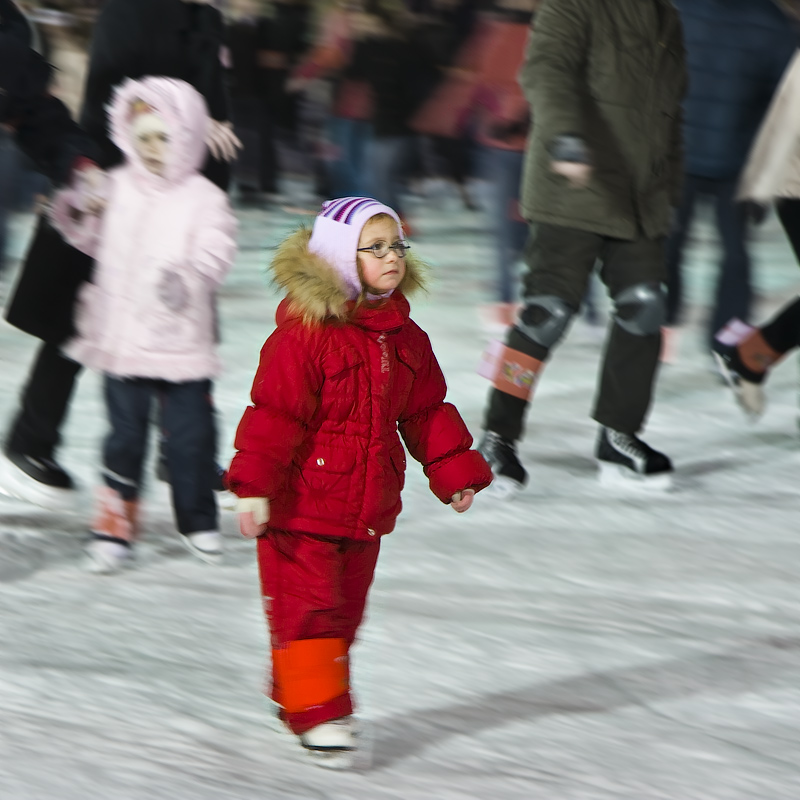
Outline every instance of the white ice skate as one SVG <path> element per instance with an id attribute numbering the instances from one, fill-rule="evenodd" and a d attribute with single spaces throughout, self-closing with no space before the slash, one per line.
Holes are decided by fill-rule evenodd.
<path id="1" fill-rule="evenodd" d="M 333 769 L 348 769 L 352 768 L 357 747 L 355 729 L 353 725 L 352 717 L 348 716 L 320 724 L 302 734 L 298 737 L 301 744 L 317 762 L 321 766 Z"/>
<path id="2" fill-rule="evenodd" d="M 86 548 L 87 561 L 86 566 L 87 571 L 97 574 L 113 574 L 119 572 L 129 564 L 132 559 L 133 554 L 131 546 L 128 542 L 95 534 Z"/>
<path id="3" fill-rule="evenodd" d="M 368 729 L 364 722 L 348 716 L 323 723 L 298 736 L 280 719 L 277 706 L 272 726 L 293 749 L 296 754 L 316 765 L 327 769 L 338 770 L 367 770 L 371 763 L 371 738 L 368 734 Z"/>
<path id="4" fill-rule="evenodd" d="M 199 531 L 186 534 L 181 534 L 181 538 L 189 550 L 200 559 L 210 564 L 218 564 L 222 560 L 223 548 L 223 542 L 221 534 L 217 531 Z"/>
<path id="5" fill-rule="evenodd" d="M 711 351 L 721 376 L 733 392 L 737 403 L 749 418 L 754 422 L 763 415 L 766 405 L 766 396 L 760 384 L 748 381 L 732 370 L 725 358 L 715 351 Z"/>

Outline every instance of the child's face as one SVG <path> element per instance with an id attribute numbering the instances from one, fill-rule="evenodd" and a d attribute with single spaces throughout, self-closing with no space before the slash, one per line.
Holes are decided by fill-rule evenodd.
<path id="1" fill-rule="evenodd" d="M 160 117 L 151 113 L 137 115 L 133 122 L 132 129 L 134 146 L 146 169 L 155 175 L 163 176 L 165 168 L 168 149 L 168 137 L 166 125 Z"/>
<path id="2" fill-rule="evenodd" d="M 389 250 L 388 254 L 381 258 L 377 258 L 373 253 L 367 252 L 358 253 L 362 277 L 367 290 L 373 294 L 380 295 L 396 289 L 404 278 L 406 269 L 404 258 L 400 258 L 394 250 Z M 369 220 L 362 230 L 358 246 L 359 248 L 368 248 L 377 243 L 384 242 L 389 245 L 399 241 L 397 225 L 393 220 L 382 219 L 374 221 Z"/>

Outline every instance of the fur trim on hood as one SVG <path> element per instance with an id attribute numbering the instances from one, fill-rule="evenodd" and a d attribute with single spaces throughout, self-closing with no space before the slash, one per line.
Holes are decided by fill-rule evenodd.
<path id="1" fill-rule="evenodd" d="M 277 284 L 286 290 L 293 314 L 301 316 L 305 324 L 317 323 L 330 318 L 345 319 L 352 304 L 345 280 L 333 265 L 308 249 L 312 231 L 307 228 L 300 228 L 286 239 L 280 246 L 271 264 L 270 269 Z M 426 286 L 427 265 L 408 251 L 405 257 L 406 274 L 396 290 L 407 297 Z"/>

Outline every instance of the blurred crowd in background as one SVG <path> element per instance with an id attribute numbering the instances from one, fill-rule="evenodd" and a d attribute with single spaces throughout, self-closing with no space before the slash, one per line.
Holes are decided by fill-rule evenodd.
<path id="1" fill-rule="evenodd" d="M 514 264 L 524 243 L 526 226 L 516 210 L 529 110 L 516 79 L 537 0 L 330 0 L 228 0 L 216 3 L 226 20 L 226 42 L 220 55 L 227 74 L 231 118 L 244 146 L 234 167 L 231 193 L 235 206 L 257 208 L 280 206 L 313 212 L 322 198 L 370 194 L 406 214 L 403 193 L 427 177 L 451 180 L 467 209 L 476 210 L 480 199 L 470 194 L 470 179 L 488 171 L 501 194 L 488 210 L 502 230 L 503 263 Z M 20 3 L 35 28 L 35 45 L 57 69 L 53 90 L 78 119 L 89 60 L 93 22 L 104 1 L 49 0 Z M 0 179 L 3 209 L 30 209 L 48 191 L 44 181 L 29 170 L 6 136 L 1 140 Z M 498 300 L 511 301 L 516 290 L 510 268 L 499 279 Z M 413 234 L 413 219 L 406 222 Z"/>
<path id="2" fill-rule="evenodd" d="M 426 179 L 448 180 L 469 211 L 480 208 L 489 215 L 496 245 L 495 301 L 503 308 L 516 300 L 515 272 L 528 230 L 518 211 L 518 195 L 530 110 L 517 81 L 533 16 L 541 0 L 217 0 L 226 23 L 226 41 L 220 56 L 226 69 L 231 119 L 244 146 L 234 167 L 231 198 L 239 208 L 281 207 L 312 212 L 323 198 L 369 194 L 400 211 L 412 236 L 415 228 L 405 205 L 406 192 Z M 89 59 L 93 24 L 104 0 L 29 0 L 18 3 L 34 25 L 36 47 L 57 69 L 53 91 L 78 117 Z M 0 254 L 4 252 L 3 233 L 8 209 L 27 210 L 48 192 L 45 181 L 28 169 L 7 136 L 0 133 Z M 786 12 L 787 26 L 800 14 L 799 0 L 774 0 Z M 474 177 L 486 177 L 492 191 L 480 198 L 471 188 Z M 720 35 L 734 52 L 744 46 L 726 31 Z M 722 238 L 742 241 L 745 222 L 740 230 Z M 709 66 L 696 59 L 695 66 L 707 72 Z M 286 187 L 299 185 L 304 187 L 300 195 Z"/>

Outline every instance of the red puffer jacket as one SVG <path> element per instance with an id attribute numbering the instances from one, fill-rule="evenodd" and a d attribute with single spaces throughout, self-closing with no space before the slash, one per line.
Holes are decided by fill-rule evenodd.
<path id="1" fill-rule="evenodd" d="M 270 527 L 366 540 L 392 531 L 401 508 L 400 493 L 404 483 L 405 454 L 398 435 L 398 428 L 411 455 L 422 463 L 434 495 L 447 504 L 454 493 L 471 487 L 477 491 L 491 483 L 491 471 L 481 455 L 470 447 L 473 440 L 454 405 L 444 402 L 447 386 L 426 334 L 409 318 L 409 305 L 401 290 L 421 283 L 415 260 L 407 256 L 407 274 L 400 289 L 378 307 L 363 306 L 344 320 L 327 314 L 342 299 L 328 297 L 330 274 L 322 261 L 305 250 L 309 234 L 302 231 L 281 248 L 272 268 L 290 292 L 277 311 L 277 328 L 264 345 L 252 392 L 253 405 L 246 409 L 235 438 L 236 453 L 228 473 L 229 486 L 238 496 L 270 498 Z M 315 282 L 315 267 L 320 265 L 321 286 Z M 341 311 L 352 309 L 352 304 L 342 303 Z"/>

